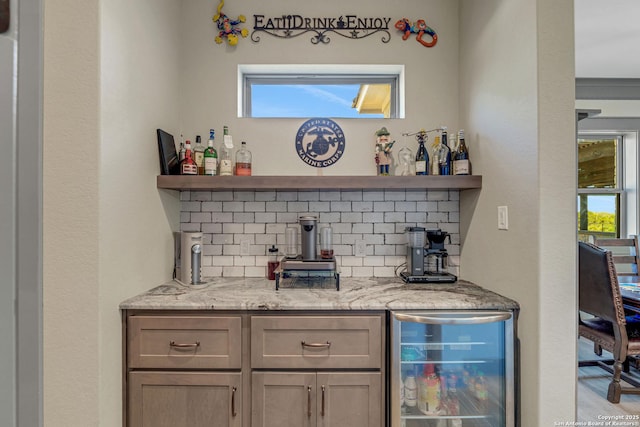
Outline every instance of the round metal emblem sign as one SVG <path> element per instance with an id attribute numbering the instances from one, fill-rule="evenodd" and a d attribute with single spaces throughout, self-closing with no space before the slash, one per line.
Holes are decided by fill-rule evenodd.
<path id="1" fill-rule="evenodd" d="M 326 118 L 315 118 L 306 120 L 297 131 L 295 144 L 298 155 L 308 165 L 319 168 L 324 168 L 336 163 L 343 155 L 345 147 L 345 139 L 343 131 L 337 123 L 330 119 Z"/>

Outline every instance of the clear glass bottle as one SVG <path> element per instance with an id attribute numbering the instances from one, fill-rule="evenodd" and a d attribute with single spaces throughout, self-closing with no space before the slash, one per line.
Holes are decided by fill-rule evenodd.
<path id="1" fill-rule="evenodd" d="M 197 166 L 195 162 L 192 157 L 191 145 L 188 139 L 185 146 L 185 156 L 184 160 L 180 164 L 180 170 L 182 175 L 197 175 L 198 173 Z"/>
<path id="2" fill-rule="evenodd" d="M 426 131 L 422 130 L 415 136 L 419 144 L 415 159 L 416 159 L 415 166 L 416 171 L 416 175 L 428 175 L 429 156 L 427 150 L 425 146 L 427 136 Z"/>
<path id="3" fill-rule="evenodd" d="M 232 158 L 233 148 L 233 143 L 232 138 L 229 134 L 228 126 L 224 126 L 223 131 L 223 140 L 220 146 L 219 153 L 219 176 L 228 176 L 233 175 L 233 162 Z"/>
<path id="4" fill-rule="evenodd" d="M 204 175 L 204 154 L 205 148 L 201 140 L 201 136 L 197 134 L 196 139 L 196 143 L 193 149 L 193 158 L 197 166 L 198 170 L 198 175 Z"/>
<path id="5" fill-rule="evenodd" d="M 184 141 L 182 133 L 180 137 L 181 139 L 180 143 L 179 156 L 179 160 L 180 164 L 184 159 L 186 154 L 186 151 Z"/>
<path id="6" fill-rule="evenodd" d="M 440 175 L 440 157 L 441 145 L 440 136 L 435 136 L 434 141 L 431 147 L 431 151 L 432 155 L 431 160 L 431 175 Z"/>
<path id="7" fill-rule="evenodd" d="M 217 174 L 217 161 L 218 159 L 217 152 L 214 147 L 214 143 L 215 133 L 214 129 L 210 129 L 210 134 L 207 147 L 204 152 L 204 175 L 213 176 Z"/>
<path id="8" fill-rule="evenodd" d="M 466 145 L 465 140 L 464 130 L 462 128 L 458 134 L 458 146 L 455 152 L 453 164 L 453 175 L 470 175 L 470 165 L 468 149 Z"/>
<path id="9" fill-rule="evenodd" d="M 242 176 L 250 176 L 252 169 L 252 156 L 251 152 L 247 149 L 245 141 L 242 141 L 240 150 L 237 151 L 236 156 L 235 171 L 235 175 Z"/>

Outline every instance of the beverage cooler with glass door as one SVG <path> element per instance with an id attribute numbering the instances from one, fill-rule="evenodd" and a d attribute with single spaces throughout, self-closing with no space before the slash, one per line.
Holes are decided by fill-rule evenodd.
<path id="1" fill-rule="evenodd" d="M 516 427 L 515 349 L 516 344 L 514 311 L 391 311 L 390 412 L 390 427 Z"/>

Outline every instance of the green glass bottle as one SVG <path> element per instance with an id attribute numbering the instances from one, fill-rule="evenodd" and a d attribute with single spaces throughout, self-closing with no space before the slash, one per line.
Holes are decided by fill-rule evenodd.
<path id="1" fill-rule="evenodd" d="M 214 143 L 215 133 L 214 129 L 210 129 L 210 134 L 207 147 L 204 152 L 204 175 L 215 176 L 217 173 L 217 169 L 218 157 L 217 152 L 214 147 Z"/>

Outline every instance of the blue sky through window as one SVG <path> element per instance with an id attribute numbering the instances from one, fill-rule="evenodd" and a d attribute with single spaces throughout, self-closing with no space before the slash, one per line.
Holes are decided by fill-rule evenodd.
<path id="1" fill-rule="evenodd" d="M 354 118 L 358 117 L 383 118 L 384 114 L 359 114 L 352 104 L 358 93 L 360 85 L 256 85 L 251 86 L 251 94 L 252 104 L 251 109 L 252 117 L 297 117 L 301 118 L 322 117 Z"/>

